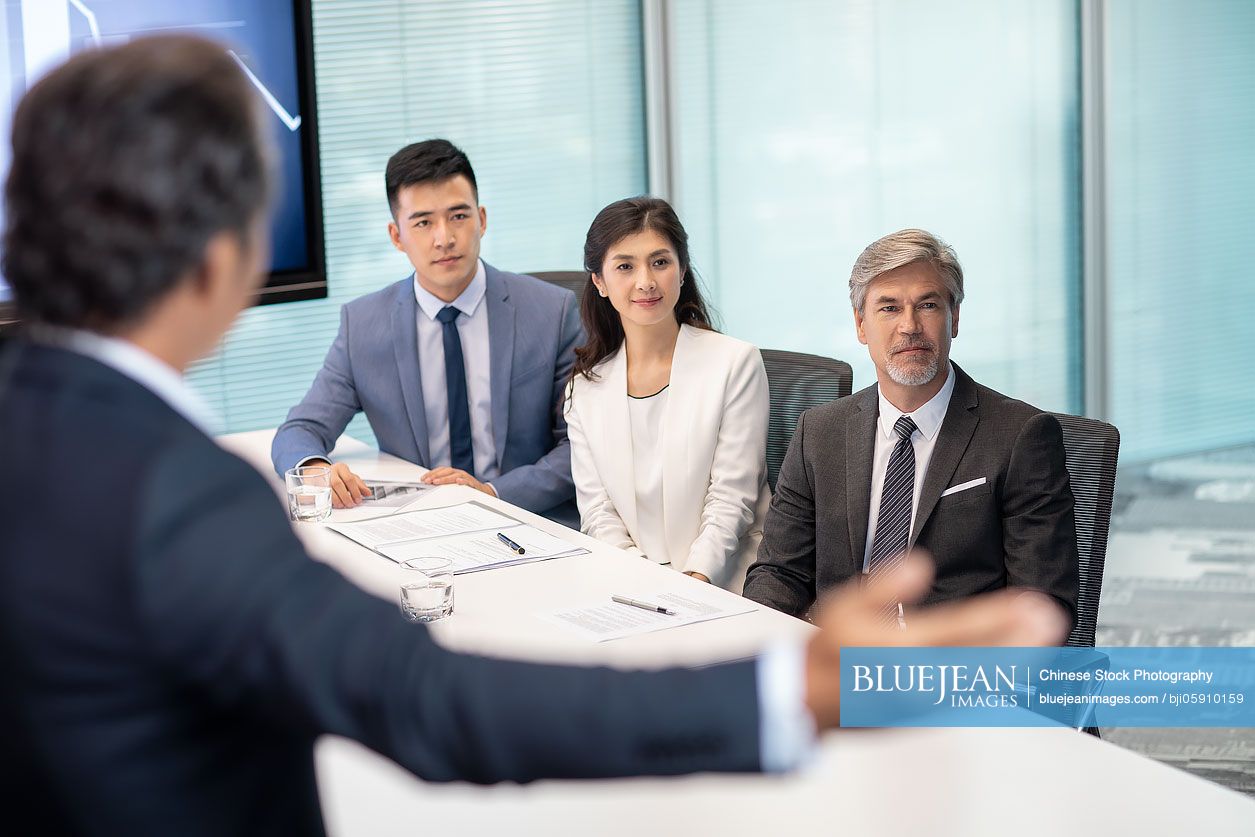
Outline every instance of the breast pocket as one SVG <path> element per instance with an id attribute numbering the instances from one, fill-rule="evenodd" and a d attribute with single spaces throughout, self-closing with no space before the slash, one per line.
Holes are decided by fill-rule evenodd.
<path id="1" fill-rule="evenodd" d="M 993 489 L 993 483 L 987 480 L 985 483 L 967 488 L 942 496 L 938 502 L 936 509 L 940 510 L 966 506 L 988 499 Z"/>

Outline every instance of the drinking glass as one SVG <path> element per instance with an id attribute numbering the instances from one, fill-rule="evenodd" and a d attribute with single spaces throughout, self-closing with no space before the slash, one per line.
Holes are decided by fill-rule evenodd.
<path id="1" fill-rule="evenodd" d="M 402 612 L 411 622 L 432 622 L 450 615 L 453 611 L 454 597 L 452 565 L 450 560 L 437 557 L 418 557 L 399 563 L 400 581 L 399 602 Z"/>
<path id="2" fill-rule="evenodd" d="M 330 514 L 332 509 L 331 488 L 331 467 L 323 465 L 292 468 L 286 471 L 285 476 L 290 516 L 293 521 L 312 522 L 325 520 Z"/>

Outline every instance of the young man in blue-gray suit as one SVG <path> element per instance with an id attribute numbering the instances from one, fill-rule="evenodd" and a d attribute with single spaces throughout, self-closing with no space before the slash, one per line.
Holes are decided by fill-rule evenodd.
<path id="1" fill-rule="evenodd" d="M 387 226 L 392 243 L 413 264 L 414 274 L 342 307 L 340 331 L 310 389 L 276 433 L 271 455 L 277 471 L 328 458 L 337 438 L 357 412 L 364 410 L 381 450 L 432 469 L 423 479 L 432 484 L 465 484 L 566 524 L 577 525 L 567 432 L 560 404 L 583 335 L 574 294 L 532 277 L 500 271 L 480 259 L 480 241 L 487 228 L 486 208 L 479 205 L 476 178 L 466 154 L 445 139 L 434 139 L 402 147 L 388 162 L 384 181 L 393 219 Z M 334 502 L 337 507 L 358 505 L 368 489 L 345 463 L 333 463 Z"/>

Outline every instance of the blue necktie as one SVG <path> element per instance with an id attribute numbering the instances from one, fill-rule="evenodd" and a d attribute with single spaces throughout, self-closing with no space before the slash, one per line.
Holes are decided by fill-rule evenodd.
<path id="1" fill-rule="evenodd" d="M 452 306 L 446 306 L 435 317 L 442 325 L 442 331 L 446 378 L 451 462 L 452 467 L 474 474 L 474 462 L 467 386 L 461 341 L 455 322 L 460 312 Z"/>

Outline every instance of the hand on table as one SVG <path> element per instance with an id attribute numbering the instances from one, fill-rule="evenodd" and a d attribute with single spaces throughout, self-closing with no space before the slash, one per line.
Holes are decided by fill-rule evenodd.
<path id="1" fill-rule="evenodd" d="M 701 582 L 710 583 L 710 579 L 702 573 L 695 571 L 686 571 L 684 574 L 693 578 Z"/>
<path id="2" fill-rule="evenodd" d="M 460 484 L 465 485 L 494 497 L 498 496 L 491 486 L 478 480 L 470 474 L 462 470 L 446 466 L 434 469 L 423 475 L 421 481 L 428 484 L 435 485 Z"/>
<path id="3" fill-rule="evenodd" d="M 965 600 L 912 611 L 903 628 L 884 616 L 887 607 L 896 602 L 915 603 L 928 592 L 933 574 L 931 561 L 916 554 L 897 568 L 863 585 L 858 579 L 844 585 L 822 600 L 815 620 L 820 629 L 806 649 L 806 702 L 821 730 L 840 725 L 840 648 L 847 646 L 1043 646 L 1061 643 L 1066 635 L 1068 622 L 1062 610 L 1048 595 L 1012 589 L 976 596 Z"/>
<path id="4" fill-rule="evenodd" d="M 350 470 L 348 465 L 344 463 L 337 463 L 333 464 L 325 460 L 313 459 L 303 463 L 307 466 L 325 465 L 331 467 L 332 506 L 338 509 L 359 506 L 363 499 L 369 497 L 371 493 L 362 479 Z"/>

